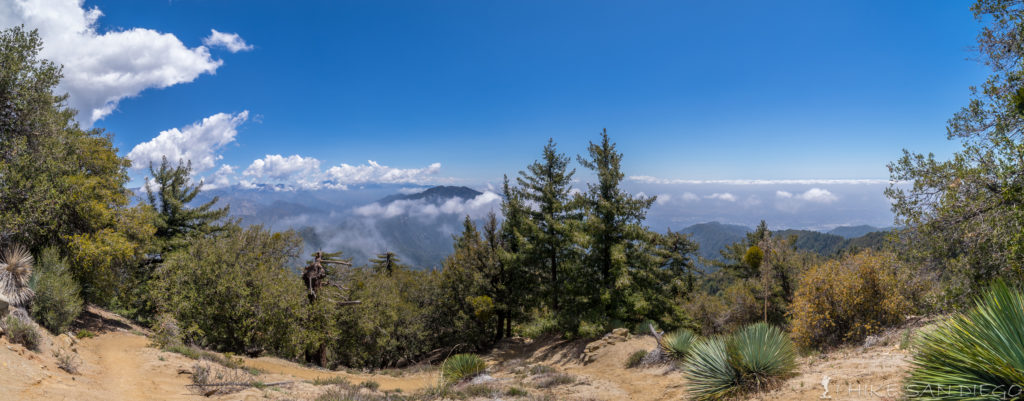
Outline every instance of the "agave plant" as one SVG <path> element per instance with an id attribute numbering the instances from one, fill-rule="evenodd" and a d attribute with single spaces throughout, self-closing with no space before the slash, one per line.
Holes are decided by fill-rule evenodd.
<path id="1" fill-rule="evenodd" d="M 1024 388 L 1024 293 L 1013 289 L 1003 282 L 997 282 L 978 298 L 974 307 L 965 313 L 956 315 L 939 325 L 933 330 L 922 332 L 914 345 L 915 351 L 911 372 L 906 381 L 907 398 L 924 400 L 1003 399 L 1019 399 Z"/>
<path id="2" fill-rule="evenodd" d="M 0 254 L 0 301 L 4 301 L 15 307 L 25 307 L 34 296 L 34 292 L 29 286 L 29 279 L 32 273 L 33 258 L 28 249 L 19 245 L 8 248 Z"/>
<path id="3" fill-rule="evenodd" d="M 679 360 L 685 359 L 688 355 L 697 339 L 697 335 L 692 331 L 688 329 L 680 329 L 662 337 L 660 345 L 664 352 L 673 358 Z"/>
<path id="4" fill-rule="evenodd" d="M 485 363 L 479 356 L 472 354 L 457 354 L 449 357 L 442 363 L 441 368 L 442 381 L 446 384 L 456 383 L 463 380 L 468 379 L 485 371 L 486 367 Z"/>
<path id="5" fill-rule="evenodd" d="M 690 350 L 683 372 L 689 381 L 689 392 L 694 400 L 720 400 L 730 398 L 742 393 L 767 389 L 793 373 L 795 369 L 796 347 L 781 329 L 765 323 L 758 323 L 747 326 L 727 338 L 719 337 L 696 341 Z"/>

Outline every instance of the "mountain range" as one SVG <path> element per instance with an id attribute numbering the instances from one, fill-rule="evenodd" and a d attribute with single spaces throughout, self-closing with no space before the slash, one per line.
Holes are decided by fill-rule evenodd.
<path id="1" fill-rule="evenodd" d="M 204 191 L 197 201 L 203 202 L 215 196 L 231 207 L 231 215 L 246 224 L 261 224 L 275 230 L 295 229 L 304 240 L 305 254 L 321 249 L 331 251 L 341 250 L 359 265 L 385 251 L 395 252 L 405 263 L 418 268 L 436 268 L 452 250 L 453 236 L 461 231 L 462 220 L 467 216 L 480 223 L 488 212 L 500 212 L 500 196 L 490 191 L 483 192 L 463 186 L 442 186 L 428 187 L 379 184 L 346 190 L 283 190 L 271 187 L 253 188 L 230 187 Z M 797 248 L 830 255 L 851 247 L 873 247 L 880 243 L 886 230 L 866 225 L 836 227 L 826 232 L 791 229 L 775 231 L 777 235 L 795 235 Z M 714 222 L 692 224 L 678 231 L 690 235 L 700 246 L 699 255 L 706 259 L 721 259 L 720 249 L 744 238 L 751 227 Z"/>

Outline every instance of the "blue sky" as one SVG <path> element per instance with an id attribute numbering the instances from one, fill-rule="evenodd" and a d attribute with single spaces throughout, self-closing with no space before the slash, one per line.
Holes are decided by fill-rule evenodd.
<path id="1" fill-rule="evenodd" d="M 195 51 L 214 30 L 236 35 L 253 48 L 233 53 L 223 46 L 208 45 L 206 64 L 191 71 L 192 78 L 124 90 L 114 109 L 92 124 L 112 131 L 122 154 L 172 128 L 181 129 L 221 112 L 231 117 L 247 111 L 231 140 L 217 145 L 206 177 L 226 164 L 239 176 L 256 160 L 272 155 L 314 158 L 321 170 L 344 163 L 356 169 L 371 160 L 393 168 L 430 170 L 435 179 L 479 185 L 518 171 L 537 157 L 547 138 L 552 136 L 566 153 L 577 155 L 605 127 L 625 154 L 625 173 L 671 179 L 887 179 L 886 163 L 898 157 L 902 148 L 947 155 L 957 147 L 945 139 L 944 122 L 968 99 L 968 86 L 982 82 L 987 70 L 968 56 L 979 27 L 966 1 L 850 2 L 795 1 L 665 2 L 461 1 L 335 1 L 301 2 L 238 1 L 85 1 L 79 8 L 103 12 L 93 22 L 94 36 L 140 28 L 175 36 L 185 48 Z"/>

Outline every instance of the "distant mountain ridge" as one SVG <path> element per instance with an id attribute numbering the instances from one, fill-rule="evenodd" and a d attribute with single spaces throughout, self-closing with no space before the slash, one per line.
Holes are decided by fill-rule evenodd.
<path id="1" fill-rule="evenodd" d="M 859 248 L 878 248 L 882 245 L 889 230 L 878 229 L 872 226 L 863 225 L 838 227 L 826 233 L 817 231 L 796 229 L 774 230 L 772 235 L 784 237 L 796 236 L 796 249 L 814 252 L 827 256 L 836 254 L 846 249 Z M 746 234 L 753 230 L 746 226 L 713 222 L 696 224 L 685 228 L 679 231 L 691 235 L 692 239 L 700 245 L 698 253 L 701 257 L 711 260 L 721 260 L 720 251 L 729 245 L 745 239 Z"/>
<path id="2" fill-rule="evenodd" d="M 472 199 L 483 193 L 464 186 L 436 186 L 423 191 L 411 194 L 395 194 L 387 196 L 377 202 L 384 205 L 400 200 L 423 200 L 433 203 L 440 203 L 451 198 Z"/>

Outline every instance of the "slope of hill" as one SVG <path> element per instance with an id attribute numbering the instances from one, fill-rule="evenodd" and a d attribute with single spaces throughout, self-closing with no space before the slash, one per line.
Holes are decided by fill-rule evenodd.
<path id="1" fill-rule="evenodd" d="M 851 238 L 860 237 L 872 232 L 882 231 L 882 229 L 868 225 L 858 225 L 856 226 L 843 226 L 837 227 L 827 232 L 829 234 L 840 236 L 847 239 Z"/>
<path id="2" fill-rule="evenodd" d="M 726 224 L 715 222 L 697 224 L 684 228 L 680 232 L 691 235 L 689 236 L 700 245 L 698 253 L 702 257 L 708 259 L 717 260 L 721 259 L 720 250 L 733 243 L 742 240 L 751 229 L 747 227 L 738 225 Z"/>
<path id="3" fill-rule="evenodd" d="M 455 198 L 464 199 L 471 199 L 482 194 L 481 192 L 462 186 L 436 186 L 417 193 L 409 194 L 396 194 L 387 196 L 379 200 L 378 203 L 385 204 L 400 200 L 423 200 L 433 203 L 442 203 L 447 200 Z"/>

